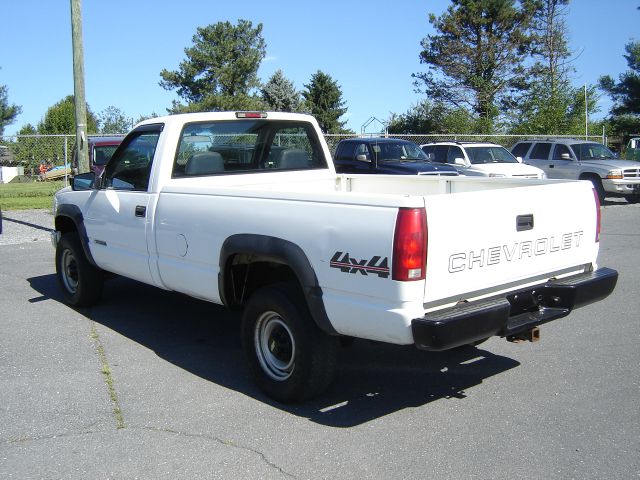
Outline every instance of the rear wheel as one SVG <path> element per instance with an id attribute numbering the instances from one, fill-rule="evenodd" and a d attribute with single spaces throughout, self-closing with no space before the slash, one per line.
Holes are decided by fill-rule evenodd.
<path id="1" fill-rule="evenodd" d="M 251 374 L 261 389 L 271 397 L 281 402 L 293 402 L 307 399 L 319 394 L 327 388 L 333 378 L 336 362 L 337 338 L 328 335 L 320 330 L 311 317 L 303 297 L 295 286 L 290 284 L 277 284 L 257 290 L 251 297 L 244 311 L 242 323 L 242 334 L 243 346 Z"/>
<path id="2" fill-rule="evenodd" d="M 85 255 L 77 233 L 68 233 L 61 236 L 56 249 L 56 268 L 57 278 L 67 302 L 74 306 L 90 306 L 98 302 L 101 296 L 103 287 L 103 272 L 88 261 Z"/>

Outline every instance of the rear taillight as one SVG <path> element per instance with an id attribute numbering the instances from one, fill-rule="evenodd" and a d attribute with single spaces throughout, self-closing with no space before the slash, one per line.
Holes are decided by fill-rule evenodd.
<path id="1" fill-rule="evenodd" d="M 401 281 L 412 281 L 425 279 L 426 271 L 427 237 L 427 233 L 426 212 L 424 208 L 400 208 L 397 216 L 393 248 L 393 267 L 392 276 L 394 280 Z"/>
<path id="2" fill-rule="evenodd" d="M 592 189 L 595 201 L 596 211 L 596 232 L 595 241 L 599 243 L 599 237 L 601 229 L 601 210 L 600 201 L 597 192 L 595 188 Z"/>

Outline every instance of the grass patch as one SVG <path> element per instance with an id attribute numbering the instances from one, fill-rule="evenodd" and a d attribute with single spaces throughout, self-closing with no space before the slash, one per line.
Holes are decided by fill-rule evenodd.
<path id="1" fill-rule="evenodd" d="M 5 184 L 0 184 L 0 208 L 4 211 L 11 210 L 34 209 L 50 209 L 52 204 L 54 193 L 65 186 L 63 181 L 56 181 L 54 182 L 11 183 Z"/>

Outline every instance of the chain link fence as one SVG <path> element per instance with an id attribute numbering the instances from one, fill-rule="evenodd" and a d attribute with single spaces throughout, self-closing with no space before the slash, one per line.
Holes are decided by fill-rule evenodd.
<path id="1" fill-rule="evenodd" d="M 22 167 L 23 174 L 22 181 L 37 180 L 41 178 L 40 169 L 43 164 L 49 169 L 73 164 L 73 150 L 75 143 L 75 135 L 17 135 L 0 137 L 0 166 L 17 167 Z M 443 141 L 455 141 L 492 142 L 511 148 L 518 140 L 525 139 L 570 138 L 585 138 L 580 136 L 517 135 L 478 135 L 456 134 L 419 134 L 397 135 L 391 134 L 387 137 L 409 140 L 419 145 L 432 142 Z M 384 136 L 384 134 L 326 134 L 325 138 L 333 155 L 335 147 L 340 140 L 360 136 Z M 603 143 L 607 145 L 607 136 L 588 136 L 589 140 Z"/>
<path id="2" fill-rule="evenodd" d="M 0 166 L 9 167 L 20 167 L 22 181 L 34 181 L 42 179 L 41 173 L 42 169 L 50 170 L 56 167 L 64 169 L 65 165 L 70 168 L 76 165 L 73 159 L 76 135 L 17 135 L 13 136 L 0 136 Z M 91 138 L 99 138 L 107 135 L 90 135 Z"/>

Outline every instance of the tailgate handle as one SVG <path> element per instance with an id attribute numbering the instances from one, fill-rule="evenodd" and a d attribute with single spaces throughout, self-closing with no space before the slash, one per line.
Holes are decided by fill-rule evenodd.
<path id="1" fill-rule="evenodd" d="M 516 229 L 518 232 L 532 230 L 534 226 L 534 218 L 533 214 L 528 214 L 526 215 L 518 215 L 516 219 Z"/>

